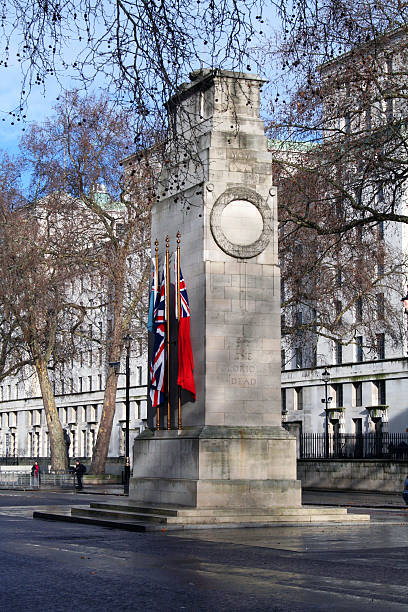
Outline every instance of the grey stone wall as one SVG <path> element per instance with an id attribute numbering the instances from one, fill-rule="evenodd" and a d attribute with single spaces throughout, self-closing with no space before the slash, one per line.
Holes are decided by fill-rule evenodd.
<path id="1" fill-rule="evenodd" d="M 302 488 L 328 489 L 339 490 L 354 490 L 398 493 L 402 491 L 404 482 L 408 472 L 408 462 L 395 462 L 376 460 L 348 460 L 333 460 L 329 461 L 313 460 L 298 460 L 297 468 L 298 476 L 302 483 Z"/>

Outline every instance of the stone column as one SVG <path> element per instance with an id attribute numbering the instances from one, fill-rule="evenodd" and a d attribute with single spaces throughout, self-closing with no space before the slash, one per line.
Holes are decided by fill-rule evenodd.
<path id="1" fill-rule="evenodd" d="M 177 126 L 179 137 L 189 137 L 189 150 L 185 157 L 179 149 L 162 172 L 158 201 L 152 210 L 152 241 L 159 239 L 161 259 L 167 233 L 174 251 L 177 230 L 181 232 L 182 268 L 190 300 L 192 341 L 195 363 L 197 402 L 183 401 L 183 430 L 155 430 L 154 411 L 150 413 L 150 427 L 135 440 L 133 477 L 131 481 L 131 496 L 139 501 L 177 503 L 198 508 L 300 506 L 300 483 L 296 479 L 296 441 L 281 426 L 280 358 L 280 279 L 278 263 L 276 191 L 272 184 L 270 156 L 259 111 L 260 89 L 264 81 L 255 75 L 220 71 L 203 71 L 192 74 L 192 79 L 169 104 L 170 120 Z M 177 427 L 175 405 L 172 411 L 172 426 Z"/>

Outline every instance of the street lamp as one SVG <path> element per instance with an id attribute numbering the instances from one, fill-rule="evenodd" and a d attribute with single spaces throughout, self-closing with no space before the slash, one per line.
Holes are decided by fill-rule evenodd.
<path id="1" fill-rule="evenodd" d="M 330 381 L 330 374 L 326 367 L 323 372 L 321 377 L 325 385 L 325 398 L 321 400 L 325 405 L 325 455 L 327 459 L 329 456 L 329 441 L 328 420 L 328 408 L 329 404 L 332 400 L 332 397 L 328 397 L 328 384 Z"/>
<path id="2" fill-rule="evenodd" d="M 125 454 L 124 477 L 124 494 L 129 495 L 130 467 L 129 431 L 130 417 L 130 349 L 132 338 L 128 333 L 123 339 L 126 352 L 126 365 L 125 369 L 126 383 L 125 408 Z M 120 361 L 115 362 L 109 362 L 109 366 L 113 368 L 116 375 L 120 375 Z"/>
<path id="3" fill-rule="evenodd" d="M 124 480 L 124 494 L 129 495 L 130 467 L 129 436 L 130 407 L 130 348 L 132 337 L 128 333 L 124 338 L 124 345 L 126 349 L 126 367 L 125 371 L 126 377 L 126 388 L 125 409 L 126 413 L 125 420 L 126 418 L 125 433 L 125 457 Z"/>

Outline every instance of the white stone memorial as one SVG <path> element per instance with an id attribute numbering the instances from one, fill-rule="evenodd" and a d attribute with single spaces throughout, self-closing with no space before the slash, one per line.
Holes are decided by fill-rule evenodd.
<path id="1" fill-rule="evenodd" d="M 151 411 L 148 428 L 135 441 L 130 498 L 143 504 L 157 507 L 184 506 L 171 521 L 189 523 L 237 523 L 281 521 L 312 521 L 311 512 L 301 508 L 301 488 L 296 476 L 296 441 L 281 425 L 280 358 L 280 274 L 278 262 L 276 189 L 272 186 L 271 163 L 262 121 L 259 116 L 260 90 L 264 81 L 254 74 L 203 70 L 191 75 L 191 83 L 184 85 L 177 96 L 169 102 L 168 111 L 178 136 L 187 139 L 191 145 L 186 156 L 179 147 L 165 165 L 161 176 L 159 197 L 152 214 L 152 245 L 158 238 L 161 261 L 164 255 L 165 237 L 170 236 L 170 251 L 174 250 L 177 231 L 181 233 L 182 269 L 189 296 L 191 311 L 191 334 L 195 365 L 196 402 L 182 400 L 182 429 L 177 429 L 177 404 L 173 401 L 170 431 L 166 422 L 167 406 L 162 407 L 161 430 L 156 430 L 155 411 Z"/>
<path id="2" fill-rule="evenodd" d="M 271 168 L 263 122 L 259 116 L 260 90 L 264 82 L 254 74 L 239 74 L 226 71 L 202 71 L 192 75 L 192 79 L 168 105 L 171 117 L 195 150 L 189 150 L 188 161 L 177 150 L 178 163 L 170 159 L 160 179 L 160 200 L 154 205 L 152 221 L 152 241 L 158 238 L 162 256 L 166 234 L 171 238 L 171 250 L 175 249 L 175 235 L 181 233 L 182 268 L 189 295 L 191 310 L 191 333 L 195 364 L 197 400 L 182 405 L 182 429 L 156 429 L 155 421 L 135 442 L 131 496 L 140 501 L 180 504 L 197 508 L 300 506 L 300 483 L 296 479 L 296 441 L 281 426 L 280 364 L 280 281 L 278 261 L 276 191 L 272 184 Z M 177 427 L 176 406 L 172 406 L 172 427 Z"/>

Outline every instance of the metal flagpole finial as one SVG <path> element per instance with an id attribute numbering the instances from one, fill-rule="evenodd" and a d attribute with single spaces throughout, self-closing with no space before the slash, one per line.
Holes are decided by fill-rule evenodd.
<path id="1" fill-rule="evenodd" d="M 170 239 L 168 235 L 167 234 L 165 241 L 166 239 L 166 249 L 170 248 L 169 247 L 169 241 Z"/>
<path id="2" fill-rule="evenodd" d="M 178 231 L 176 236 L 177 238 L 177 244 L 179 245 L 180 243 L 181 235 L 180 231 Z"/>
<path id="3" fill-rule="evenodd" d="M 156 239 L 155 242 L 155 250 L 157 254 L 158 251 L 159 241 Z"/>

